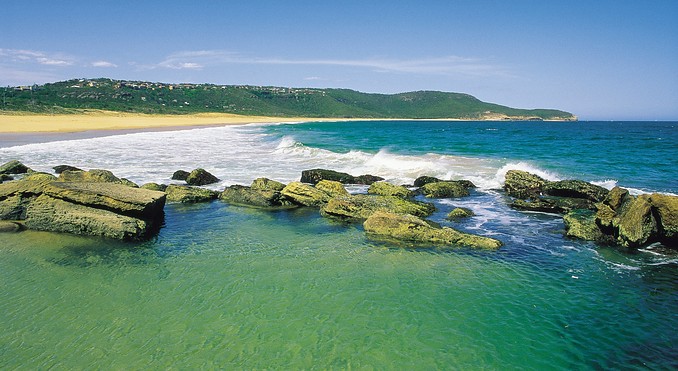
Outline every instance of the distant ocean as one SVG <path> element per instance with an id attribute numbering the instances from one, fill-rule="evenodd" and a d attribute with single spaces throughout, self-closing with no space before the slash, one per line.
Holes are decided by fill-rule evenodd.
<path id="1" fill-rule="evenodd" d="M 211 127 L 177 131 L 147 132 L 1 147 L 0 164 L 16 158 L 35 170 L 51 172 L 55 164 L 105 169 L 137 183 L 169 183 L 174 170 L 203 167 L 223 180 L 210 188 L 221 190 L 231 184 L 246 184 L 261 176 L 285 182 L 298 180 L 303 169 L 321 168 L 381 176 L 396 184 L 410 184 L 420 175 L 472 180 L 479 188 L 468 198 L 435 200 L 438 211 L 430 218 L 443 225 L 499 239 L 506 245 L 496 252 L 405 248 L 367 239 L 359 224 L 348 225 L 324 219 L 314 209 L 268 212 L 216 203 L 166 206 L 165 226 L 153 240 L 134 244 L 32 231 L 2 235 L 0 250 L 0 369 L 118 369 L 122 368 L 331 369 L 678 369 L 678 255 L 653 245 L 633 253 L 563 237 L 564 227 L 560 216 L 514 211 L 507 206 L 508 199 L 500 190 L 507 170 L 523 169 L 550 179 L 582 179 L 610 188 L 618 184 L 636 194 L 651 192 L 678 194 L 678 122 L 526 122 L 370 121 Z M 445 221 L 445 214 L 455 207 L 469 207 L 477 215 L 463 222 Z M 351 192 L 365 192 L 365 187 L 353 186 Z"/>

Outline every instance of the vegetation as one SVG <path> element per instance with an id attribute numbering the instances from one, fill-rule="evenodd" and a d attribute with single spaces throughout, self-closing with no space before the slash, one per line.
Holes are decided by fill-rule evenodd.
<path id="1" fill-rule="evenodd" d="M 200 84 L 173 84 L 101 79 L 77 79 L 40 85 L 0 88 L 2 95 L 0 110 L 42 113 L 67 113 L 82 109 L 92 109 L 153 114 L 184 114 L 210 112 L 282 117 L 388 118 L 434 119 L 439 118 L 476 119 L 572 120 L 577 119 L 570 113 L 557 110 L 540 109 L 532 110 L 517 109 L 484 102 L 466 94 L 429 91 L 421 91 L 389 95 L 363 93 L 346 89 L 326 89 Z"/>

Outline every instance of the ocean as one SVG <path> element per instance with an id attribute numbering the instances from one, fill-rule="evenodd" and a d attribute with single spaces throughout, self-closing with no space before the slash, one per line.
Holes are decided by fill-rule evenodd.
<path id="1" fill-rule="evenodd" d="M 219 201 L 196 205 L 167 204 L 164 228 L 148 242 L 128 243 L 34 231 L 0 236 L 0 369 L 483 369 L 520 370 L 621 369 L 678 369 L 678 255 L 656 244 L 633 252 L 565 238 L 561 216 L 511 210 L 501 189 L 506 170 L 523 169 L 549 179 L 581 179 L 610 188 L 618 184 L 636 194 L 655 192 L 678 194 L 678 122 L 585 122 L 354 121 L 211 127 L 172 131 L 130 133 L 19 145 L 0 139 L 0 164 L 16 158 L 35 170 L 49 172 L 58 164 L 104 169 L 140 184 L 148 182 L 169 183 L 174 170 L 204 168 L 223 180 L 209 188 L 220 190 L 232 184 L 247 184 L 261 176 L 284 182 L 299 180 L 302 169 L 322 168 L 381 176 L 396 184 L 410 184 L 420 175 L 472 180 L 478 187 L 468 198 L 434 200 L 438 210 L 430 219 L 447 226 L 501 240 L 505 245 L 496 252 L 395 245 L 366 238 L 361 225 L 339 223 L 321 217 L 316 209 L 301 209 L 270 212 L 231 206 Z M 462 222 L 447 221 L 444 216 L 454 207 L 469 207 L 477 215 Z M 365 186 L 350 186 L 350 192 L 365 192 Z"/>

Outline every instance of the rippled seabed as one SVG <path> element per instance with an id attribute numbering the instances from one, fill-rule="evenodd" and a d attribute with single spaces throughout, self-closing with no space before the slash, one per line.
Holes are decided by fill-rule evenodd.
<path id="1" fill-rule="evenodd" d="M 217 202 L 204 205 L 167 207 L 166 226 L 155 240 L 137 246 L 93 239 L 29 231 L 6 237 L 0 252 L 1 302 L 0 368 L 202 368 L 219 367 L 258 368 L 431 368 L 554 369 L 626 367 L 668 368 L 676 365 L 677 352 L 675 263 L 654 264 L 651 252 L 631 257 L 609 249 L 594 249 L 590 244 L 561 240 L 561 221 L 548 215 L 507 213 L 507 218 L 492 227 L 502 233 L 525 223 L 543 226 L 519 242 L 510 239 L 500 253 L 409 249 L 368 241 L 360 227 L 333 223 L 306 209 L 273 213 L 237 208 Z M 523 248 L 539 241 L 532 250 Z"/>

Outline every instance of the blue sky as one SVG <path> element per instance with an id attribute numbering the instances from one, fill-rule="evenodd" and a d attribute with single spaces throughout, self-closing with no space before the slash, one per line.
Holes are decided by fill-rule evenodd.
<path id="1" fill-rule="evenodd" d="M 678 120 L 678 0 L 580 1 L 488 1 L 395 1 L 264 1 L 131 1 L 68 1 L 3 0 L 0 6 L 0 85 L 23 85 L 86 77 L 103 77 L 146 81 L 348 88 L 367 92 L 392 93 L 418 90 L 435 90 L 467 93 L 489 102 L 521 108 L 556 108 L 573 112 L 583 119 L 623 119 Z"/>

